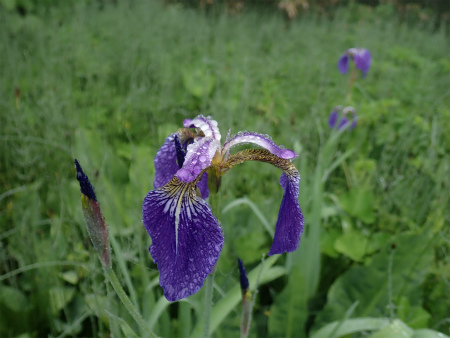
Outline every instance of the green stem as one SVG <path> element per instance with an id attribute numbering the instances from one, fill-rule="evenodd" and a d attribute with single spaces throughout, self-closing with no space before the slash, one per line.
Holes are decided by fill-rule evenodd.
<path id="1" fill-rule="evenodd" d="M 152 337 L 156 338 L 157 336 L 150 329 L 140 314 L 136 309 L 126 294 L 121 285 L 114 271 L 109 267 L 105 267 L 104 270 L 105 276 L 107 277 L 114 289 L 121 301 L 130 314 L 134 319 L 139 326 L 142 332 L 147 337 Z"/>
<path id="2" fill-rule="evenodd" d="M 214 267 L 212 272 L 207 276 L 205 283 L 205 304 L 204 309 L 203 334 L 203 338 L 208 338 L 210 335 L 209 328 L 210 330 L 210 324 L 212 307 L 213 295 L 213 288 L 215 271 L 215 267 Z"/>
<path id="3" fill-rule="evenodd" d="M 213 297 L 213 290 L 214 278 L 216 267 L 214 267 L 212 271 L 206 279 L 205 284 L 205 301 L 204 306 L 203 329 L 203 338 L 208 338 L 210 335 L 210 324 L 212 307 Z M 220 177 L 210 173 L 208 179 L 208 184 L 210 192 L 209 201 L 211 205 L 212 212 L 217 218 L 220 211 L 220 197 L 218 193 L 220 182 Z"/>

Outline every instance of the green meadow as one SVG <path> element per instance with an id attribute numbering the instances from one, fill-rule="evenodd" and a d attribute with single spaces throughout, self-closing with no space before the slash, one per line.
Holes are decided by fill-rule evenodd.
<path id="1" fill-rule="evenodd" d="M 355 6 L 339 8 L 332 19 L 310 14 L 287 23 L 280 13 L 259 8 L 238 14 L 211 13 L 153 1 L 135 1 L 111 3 L 83 2 L 52 7 L 22 16 L 0 6 L 0 337 L 131 337 L 144 335 L 107 280 L 88 235 L 81 208 L 80 191 L 73 162 L 76 157 L 93 184 L 110 232 L 113 268 L 132 303 L 154 334 L 163 337 L 199 337 L 204 316 L 204 289 L 182 301 L 171 303 L 165 299 L 158 280 L 159 272 L 148 251 L 151 241 L 142 223 L 142 201 L 153 185 L 155 155 L 167 136 L 182 126 L 183 119 L 211 115 L 219 124 L 223 141 L 230 127 L 232 135 L 245 130 L 270 135 L 274 142 L 300 154 L 293 162 L 301 174 L 299 201 L 306 221 L 298 251 L 268 257 L 283 192 L 278 182 L 281 171 L 267 164 L 248 162 L 237 166 L 222 178 L 220 219 L 225 240 L 215 277 L 210 331 L 212 337 L 240 337 L 241 297 L 237 257 L 244 262 L 255 302 L 249 337 L 411 337 L 442 337 L 450 334 L 450 41 L 444 30 L 432 30 L 424 24 L 401 23 L 387 5 L 374 8 Z M 342 75 L 335 66 L 340 56 L 352 46 L 370 49 L 373 63 L 365 79 L 359 71 L 349 95 L 349 74 Z M 328 115 L 338 105 L 355 107 L 358 119 L 355 129 L 329 129 Z"/>

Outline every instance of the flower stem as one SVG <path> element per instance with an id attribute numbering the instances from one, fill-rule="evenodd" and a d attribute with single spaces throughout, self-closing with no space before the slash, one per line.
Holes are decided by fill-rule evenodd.
<path id="1" fill-rule="evenodd" d="M 111 267 L 106 267 L 102 270 L 104 270 L 105 276 L 107 277 L 114 289 L 121 301 L 130 314 L 139 326 L 143 335 L 144 333 L 146 337 L 152 337 L 157 338 L 156 334 L 152 332 L 140 314 L 136 309 L 126 294 L 121 285 L 115 273 Z"/>
<path id="2" fill-rule="evenodd" d="M 211 273 L 207 277 L 205 283 L 205 301 L 204 305 L 203 326 L 203 338 L 207 338 L 211 335 L 209 331 L 213 299 L 213 289 L 214 279 L 216 268 L 215 266 Z M 218 186 L 219 188 L 217 177 L 209 177 L 208 185 L 210 189 L 209 203 L 211 204 L 212 213 L 217 217 L 220 211 L 220 197 L 218 193 Z M 211 181 L 215 184 L 210 184 Z M 210 174 L 209 176 L 214 176 Z"/>
<path id="3" fill-rule="evenodd" d="M 215 271 L 215 267 L 214 267 L 212 272 L 207 276 L 205 283 L 205 300 L 203 324 L 203 338 L 207 338 L 210 336 L 209 333 L 211 314 L 212 309 L 213 293 L 213 288 Z"/>

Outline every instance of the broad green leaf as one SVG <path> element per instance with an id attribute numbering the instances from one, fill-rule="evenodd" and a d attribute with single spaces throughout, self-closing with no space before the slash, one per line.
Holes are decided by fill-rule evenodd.
<path id="1" fill-rule="evenodd" d="M 375 221 L 374 206 L 374 197 L 371 191 L 364 188 L 355 188 L 350 191 L 339 198 L 339 202 L 343 209 L 349 214 L 361 220 L 366 223 L 370 224 Z"/>
<path id="2" fill-rule="evenodd" d="M 409 299 L 405 297 L 401 297 L 396 308 L 397 317 L 407 324 L 409 326 L 414 329 L 422 328 L 426 328 L 431 317 L 429 313 L 424 309 L 420 306 L 411 306 Z"/>
<path id="3" fill-rule="evenodd" d="M 0 302 L 4 304 L 8 309 L 14 312 L 23 312 L 27 305 L 27 298 L 25 294 L 18 289 L 10 286 L 0 286 Z"/>
<path id="4" fill-rule="evenodd" d="M 412 338 L 449 338 L 449 336 L 439 332 L 429 329 L 420 329 L 413 332 Z"/>
<path id="5" fill-rule="evenodd" d="M 331 230 L 323 231 L 321 234 L 320 242 L 321 246 L 321 252 L 331 257 L 335 258 L 339 256 L 339 252 L 335 249 L 335 243 L 336 239 L 340 237 L 340 232 L 334 229 L 329 229 Z"/>
<path id="6" fill-rule="evenodd" d="M 368 317 L 366 318 L 360 318 L 348 319 L 343 322 L 337 321 L 327 324 L 312 335 L 311 338 L 327 338 L 331 337 L 334 332 L 335 337 L 339 337 L 350 334 L 359 332 L 368 331 L 375 331 L 387 326 L 390 322 L 388 318 L 372 318 Z"/>
<path id="7" fill-rule="evenodd" d="M 50 301 L 50 305 L 52 313 L 55 315 L 64 307 L 71 301 L 75 294 L 75 288 L 73 287 L 62 287 L 56 286 L 58 287 L 54 287 L 49 290 Z"/>
<path id="8" fill-rule="evenodd" d="M 370 336 L 370 338 L 399 338 L 397 337 L 412 338 L 413 336 L 414 331 L 410 328 L 400 320 L 395 320 L 392 322 L 387 326 Z"/>
<path id="9" fill-rule="evenodd" d="M 241 291 L 239 283 L 232 287 L 221 300 L 214 304 L 211 315 L 210 328 L 210 334 L 214 332 L 231 311 L 235 310 L 241 300 Z M 258 286 L 274 280 L 282 276 L 286 273 L 285 269 L 279 266 L 272 267 L 281 255 L 275 255 L 268 258 L 252 270 L 248 275 L 251 292 L 255 290 L 256 283 L 258 279 Z M 201 320 L 195 328 L 190 338 L 201 337 L 203 324 Z"/>
<path id="10" fill-rule="evenodd" d="M 290 273 L 288 283 L 282 292 L 276 296 L 274 303 L 271 308 L 268 325 L 269 333 L 269 337 L 296 337 L 304 335 L 304 323 L 308 316 L 307 300 L 305 290 L 305 283 L 302 275 L 298 268 L 293 268 Z"/>
<path id="11" fill-rule="evenodd" d="M 67 282 L 74 285 L 78 283 L 79 277 L 78 279 L 78 275 L 76 271 L 71 270 L 66 272 L 65 272 L 61 274 L 61 278 Z"/>
<path id="12" fill-rule="evenodd" d="M 254 262 L 260 259 L 265 252 L 267 252 L 267 248 L 265 245 L 266 241 L 265 238 L 261 232 L 251 232 L 237 238 L 236 241 L 236 246 L 235 250 L 238 257 L 247 262 Z"/>
<path id="13" fill-rule="evenodd" d="M 13 10 L 16 6 L 16 0 L 1 0 L 0 3 L 2 5 L 8 10 Z"/>
<path id="14" fill-rule="evenodd" d="M 359 304 L 355 311 L 355 317 L 376 316 L 385 316 L 390 315 L 387 305 L 395 306 L 402 296 L 408 298 L 413 305 L 417 305 L 421 302 L 420 287 L 430 268 L 433 258 L 433 250 L 430 236 L 426 234 L 419 235 L 402 235 L 396 238 L 392 238 L 390 242 L 379 254 L 375 255 L 368 266 L 355 266 L 339 277 L 329 289 L 326 306 L 319 314 L 316 319 L 316 328 L 332 321 L 341 319 L 342 315 L 355 301 L 360 300 Z M 392 268 L 389 274 L 390 261 L 392 261 Z M 394 242 L 396 249 L 391 248 Z"/>
<path id="15" fill-rule="evenodd" d="M 345 255 L 355 261 L 361 261 L 366 253 L 366 250 L 368 246 L 369 241 L 367 237 L 363 235 L 358 231 L 353 230 L 345 233 L 336 239 L 334 245 L 334 249 L 339 252 Z"/>

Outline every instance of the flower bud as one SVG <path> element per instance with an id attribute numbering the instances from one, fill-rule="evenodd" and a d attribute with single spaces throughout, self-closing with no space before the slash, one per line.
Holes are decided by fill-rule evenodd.
<path id="1" fill-rule="evenodd" d="M 94 247 L 98 254 L 101 262 L 104 267 L 111 267 L 111 253 L 108 232 L 108 227 L 101 212 L 93 187 L 89 181 L 88 177 L 84 173 L 78 161 L 75 159 L 75 165 L 77 172 L 77 179 L 80 184 L 82 208 L 85 222 L 90 237 Z"/>

